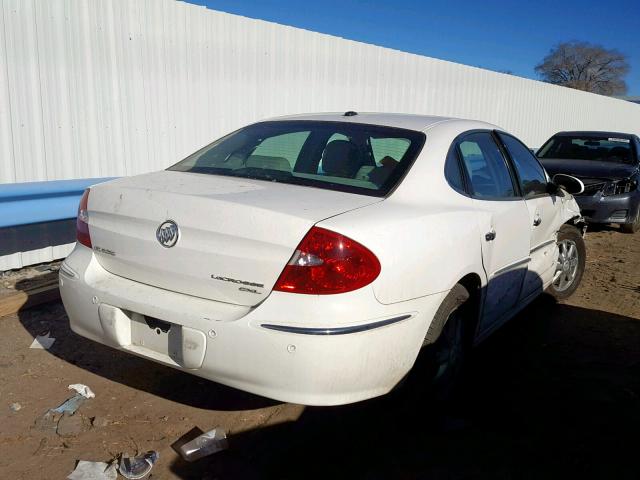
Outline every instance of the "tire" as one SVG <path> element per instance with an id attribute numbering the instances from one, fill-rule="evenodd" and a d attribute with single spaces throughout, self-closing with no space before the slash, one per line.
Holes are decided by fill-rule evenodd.
<path id="1" fill-rule="evenodd" d="M 548 287 L 547 291 L 558 300 L 563 300 L 569 298 L 577 289 L 581 281 L 585 269 L 586 251 L 585 243 L 579 231 L 576 227 L 569 225 L 563 225 L 560 229 L 557 236 L 558 250 L 558 258 L 557 269 L 552 284 Z"/>
<path id="2" fill-rule="evenodd" d="M 425 338 L 425 347 L 428 365 L 429 386 L 432 394 L 437 400 L 447 400 L 454 395 L 463 375 L 465 365 L 471 345 L 469 328 L 470 324 L 466 319 L 469 313 L 465 307 L 469 298 L 469 293 L 466 288 L 461 285 L 457 284 L 449 293 L 439 308 Z M 434 337 L 438 338 L 434 342 L 430 343 Z"/>
<path id="3" fill-rule="evenodd" d="M 640 231 L 640 208 L 639 208 L 634 221 L 632 223 L 626 224 L 621 224 L 621 228 L 622 232 L 632 234 L 637 232 Z"/>

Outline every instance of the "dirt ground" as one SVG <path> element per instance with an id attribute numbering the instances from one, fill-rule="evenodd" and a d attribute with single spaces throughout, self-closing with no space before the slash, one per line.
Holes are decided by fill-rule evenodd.
<path id="1" fill-rule="evenodd" d="M 577 478 L 640 479 L 640 235 L 625 235 L 612 228 L 587 233 L 588 262 L 585 277 L 579 291 L 567 302 L 559 305 L 545 295 L 473 352 L 468 381 L 458 402 L 442 407 L 406 388 L 379 399 L 337 408 L 311 408 L 274 402 L 212 383 L 93 343 L 70 332 L 62 304 L 52 303 L 0 319 L 0 479 L 65 479 L 79 460 L 107 461 L 120 452 L 157 450 L 161 455 L 149 479 L 304 479 L 308 478 L 421 479 L 485 478 L 490 479 Z M 229 432 L 230 449 L 191 464 L 183 462 L 170 445 L 195 427 L 205 430 L 220 426 Z M 97 396 L 81 405 L 64 438 L 37 421 L 45 412 L 68 399 L 67 384 L 82 383 L 90 386 Z M 28 349 L 35 336 L 49 331 L 56 340 L 49 351 Z"/>

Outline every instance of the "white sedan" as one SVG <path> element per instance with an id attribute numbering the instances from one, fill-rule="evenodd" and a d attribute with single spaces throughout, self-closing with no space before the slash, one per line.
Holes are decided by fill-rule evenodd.
<path id="1" fill-rule="evenodd" d="M 119 179 L 91 187 L 82 197 L 77 224 L 77 246 L 61 267 L 60 289 L 73 332 L 98 342 L 227 385 L 279 400 L 310 405 L 346 404 L 388 393 L 407 375 L 424 345 L 433 353 L 433 384 L 449 385 L 458 374 L 467 348 L 481 341 L 545 290 L 564 299 L 578 287 L 584 267 L 585 255 L 580 211 L 569 191 L 580 192 L 580 181 L 561 175 L 551 180 L 525 145 L 496 126 L 476 121 L 427 116 L 347 113 L 283 117 L 250 125 L 218 140 L 164 171 Z"/>

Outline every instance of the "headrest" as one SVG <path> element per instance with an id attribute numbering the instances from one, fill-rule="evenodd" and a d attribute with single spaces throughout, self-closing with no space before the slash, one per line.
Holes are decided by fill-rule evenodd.
<path id="1" fill-rule="evenodd" d="M 357 146 L 347 140 L 334 140 L 327 144 L 322 155 L 322 169 L 327 175 L 353 178 L 356 173 L 362 164 Z"/>

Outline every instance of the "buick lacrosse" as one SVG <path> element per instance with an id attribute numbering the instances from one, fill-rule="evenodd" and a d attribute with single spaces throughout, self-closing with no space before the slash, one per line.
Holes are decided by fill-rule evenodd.
<path id="1" fill-rule="evenodd" d="M 579 180 L 562 174 L 550 179 L 525 144 L 496 126 L 476 121 L 426 116 L 344 113 L 284 117 L 249 125 L 214 142 L 164 171 L 114 180 L 89 188 L 81 199 L 77 222 L 77 246 L 62 265 L 59 283 L 72 331 L 95 341 L 227 385 L 279 400 L 310 405 L 346 404 L 388 393 L 408 374 L 422 348 L 432 352 L 433 375 L 423 381 L 447 385 L 455 379 L 465 353 L 546 290 L 558 298 L 566 298 L 578 287 L 584 267 L 583 219 L 572 195 L 585 188 Z"/>

